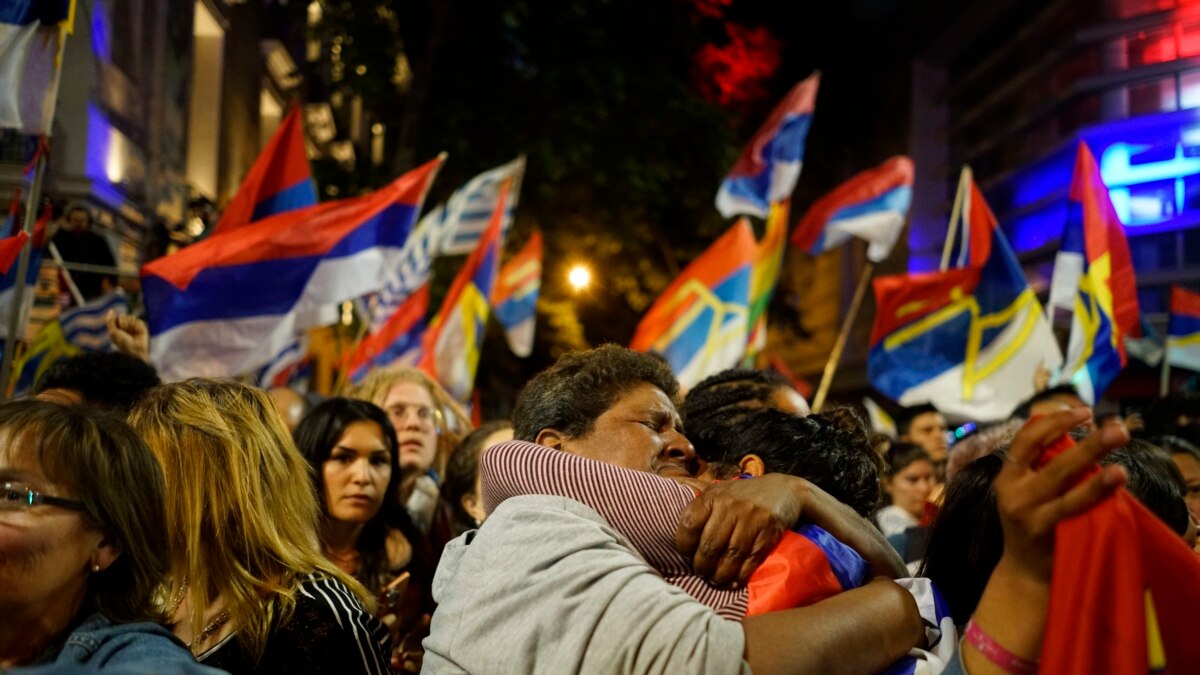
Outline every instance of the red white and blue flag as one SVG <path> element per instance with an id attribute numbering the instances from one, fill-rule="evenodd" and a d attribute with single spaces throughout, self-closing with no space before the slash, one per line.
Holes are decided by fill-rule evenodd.
<path id="1" fill-rule="evenodd" d="M 511 179 L 506 179 L 500 186 L 498 198 L 489 223 L 471 254 L 454 280 L 438 314 L 430 324 L 423 340 L 420 368 L 434 378 L 458 401 L 465 402 L 470 399 L 478 366 L 490 308 L 489 299 L 493 292 L 498 273 L 502 237 L 501 229 L 507 213 L 506 202 Z"/>
<path id="2" fill-rule="evenodd" d="M 347 364 L 349 381 L 356 384 L 361 382 L 370 370 L 396 365 L 414 366 L 420 361 L 422 340 L 426 327 L 425 318 L 428 310 L 430 295 L 429 285 L 427 281 L 410 295 L 383 325 L 363 339 Z"/>
<path id="3" fill-rule="evenodd" d="M 1192 292 L 1177 286 L 1172 286 L 1170 298 L 1168 336 L 1166 346 L 1170 365 L 1200 372 L 1200 293 Z"/>
<path id="4" fill-rule="evenodd" d="M 776 107 L 745 149 L 722 183 L 716 197 L 716 207 L 723 217 L 728 218 L 738 215 L 753 215 L 766 219 L 771 203 L 790 198 L 802 169 L 806 136 L 811 125 L 820 78 L 819 73 L 815 73 L 796 85 Z"/>
<path id="5" fill-rule="evenodd" d="M 903 405 L 931 402 L 945 413 L 982 421 L 1004 419 L 1035 391 L 1032 374 L 1039 364 L 1052 369 L 1062 362 L 1057 342 L 1035 294 L 1026 281 L 1024 273 L 974 182 L 968 181 L 964 213 L 967 250 L 964 267 L 935 272 L 878 277 L 874 282 L 877 307 L 867 368 L 871 382 L 880 391 Z"/>
<path id="6" fill-rule="evenodd" d="M 498 320 L 504 328 L 510 348 L 518 357 L 527 357 L 532 351 L 536 318 L 536 304 L 539 296 L 542 272 L 543 246 L 541 232 L 535 230 L 524 247 L 502 267 L 493 293 L 492 304 Z"/>
<path id="7" fill-rule="evenodd" d="M 213 235 L 241 228 L 274 215 L 315 205 L 317 198 L 307 158 L 302 117 L 299 106 L 295 104 L 281 122 L 277 130 L 252 166 L 249 172 L 213 230 Z"/>
<path id="8" fill-rule="evenodd" d="M 1051 305 L 1066 307 L 1074 313 L 1063 374 L 1072 381 L 1085 401 L 1095 403 L 1121 371 L 1127 361 L 1125 342 L 1127 336 L 1140 336 L 1140 315 L 1136 292 L 1136 280 L 1124 229 L 1113 207 L 1095 159 L 1087 145 L 1080 141 L 1077 153 L 1075 171 L 1068 198 L 1068 216 L 1054 270 L 1050 300 Z"/>
<path id="9" fill-rule="evenodd" d="M 747 219 L 742 218 L 685 269 L 660 295 L 642 318 L 629 346 L 637 351 L 658 353 L 665 358 L 684 387 L 692 387 L 708 376 L 736 366 L 745 352 L 749 330 L 749 308 L 753 266 L 759 249 Z"/>
<path id="10" fill-rule="evenodd" d="M 51 217 L 51 206 L 47 203 L 35 224 L 32 244 L 30 248 L 28 263 L 24 282 L 27 290 L 23 293 L 21 310 L 18 326 L 18 339 L 23 335 L 34 300 L 34 290 L 40 271 L 41 262 L 47 245 L 46 229 Z M 29 235 L 21 230 L 15 235 L 0 240 L 0 287 L 0 316 L 8 317 L 12 309 L 19 269 L 19 257 L 22 249 L 30 239 Z M 0 338 L 7 337 L 7 320 L 0 323 Z"/>
<path id="11" fill-rule="evenodd" d="M 817 201 L 811 206 L 793 232 L 790 243 L 814 256 L 837 247 L 854 237 L 862 239 L 869 243 L 867 255 L 870 260 L 881 263 L 889 255 L 903 228 L 911 204 L 914 167 L 911 159 L 905 156 L 895 156 L 876 167 L 856 175 Z"/>
<path id="12" fill-rule="evenodd" d="M 167 381 L 194 376 L 234 376 L 255 371 L 271 361 L 304 329 L 320 324 L 326 307 L 381 289 L 413 227 L 424 197 L 441 162 L 440 158 L 409 172 L 389 185 L 366 196 L 322 204 L 273 216 L 249 226 L 217 235 L 146 265 L 141 274 L 151 336 L 151 360 Z"/>

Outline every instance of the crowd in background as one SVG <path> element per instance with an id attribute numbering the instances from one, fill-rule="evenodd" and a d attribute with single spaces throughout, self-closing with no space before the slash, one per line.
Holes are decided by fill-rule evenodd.
<path id="1" fill-rule="evenodd" d="M 345 396 L 318 401 L 284 388 L 268 392 L 234 381 L 196 379 L 163 384 L 135 344 L 144 338 L 134 319 L 112 317 L 113 343 L 132 353 L 89 353 L 60 361 L 40 378 L 32 398 L 0 404 L 0 665 L 21 673 L 113 668 L 122 672 L 703 672 L 878 672 L 909 659 L 925 672 L 1029 672 L 1037 669 L 1056 523 L 1105 499 L 1122 485 L 1173 532 L 1180 548 L 1196 546 L 1200 502 L 1200 396 L 1181 392 L 1151 403 L 1136 420 L 1095 416 L 1070 387 L 1045 388 L 1003 421 L 950 444 L 946 417 L 929 405 L 906 409 L 897 419 L 897 439 L 872 433 L 854 409 L 836 406 L 814 414 L 788 380 L 768 370 L 726 370 L 684 393 L 662 360 L 612 345 L 567 355 L 527 384 L 515 403 L 513 419 L 473 426 L 467 412 L 427 375 L 407 367 L 379 369 Z M 932 599 L 939 591 L 951 616 L 943 622 Z M 1042 451 L 1062 441 L 1061 455 L 1036 462 Z"/>

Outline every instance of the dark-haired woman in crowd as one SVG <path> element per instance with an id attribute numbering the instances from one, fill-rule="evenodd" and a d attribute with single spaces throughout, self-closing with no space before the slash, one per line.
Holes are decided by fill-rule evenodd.
<path id="1" fill-rule="evenodd" d="M 452 454 L 447 466 L 446 476 L 442 489 L 442 496 L 453 513 L 453 535 L 458 536 L 481 525 L 486 515 L 480 495 L 479 460 L 482 451 L 494 444 L 513 440 L 512 424 L 505 420 L 487 422 L 466 435 Z"/>
<path id="2" fill-rule="evenodd" d="M 886 458 L 883 485 L 892 503 L 880 510 L 876 516 L 876 522 L 885 536 L 902 534 L 910 528 L 925 524 L 931 520 L 928 503 L 936 482 L 934 464 L 928 453 L 918 445 L 897 441 L 889 450 Z"/>
<path id="3" fill-rule="evenodd" d="M 41 663 L 47 671 L 76 665 L 94 671 L 198 673 L 217 672 L 198 665 L 180 642 L 157 623 L 164 618 L 154 605 L 154 593 L 168 570 L 168 551 L 156 540 L 164 531 L 164 478 L 150 449 L 122 419 L 92 409 L 38 401 L 19 401 L 0 405 L 0 670 Z"/>
<path id="4" fill-rule="evenodd" d="M 396 436 L 388 416 L 382 409 L 368 402 L 344 398 L 333 398 L 318 404 L 298 425 L 294 437 L 298 449 L 309 463 L 318 500 L 322 506 L 321 546 L 325 555 L 343 571 L 353 576 L 371 592 L 378 595 L 409 561 L 412 549 L 402 533 L 387 527 L 388 514 L 383 512 L 399 480 Z"/>

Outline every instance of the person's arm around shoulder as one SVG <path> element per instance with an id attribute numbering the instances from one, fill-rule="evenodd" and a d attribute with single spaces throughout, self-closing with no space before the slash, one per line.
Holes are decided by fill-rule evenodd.
<path id="1" fill-rule="evenodd" d="M 755 674 L 762 675 L 785 673 L 851 673 L 879 672 L 903 656 L 923 639 L 924 631 L 918 608 L 911 594 L 889 579 L 877 578 L 865 586 L 842 593 L 806 607 L 747 617 L 743 623 L 745 639 L 745 659 Z"/>
<path id="2" fill-rule="evenodd" d="M 783 474 L 769 474 L 755 479 L 717 483 L 708 488 L 689 505 L 680 518 L 676 534 L 676 544 L 681 553 L 692 558 L 695 571 L 718 586 L 734 582 L 744 584 L 775 546 L 784 533 L 802 521 L 814 523 L 859 553 L 870 566 L 873 575 L 894 578 L 909 576 L 904 563 L 880 532 L 867 520 L 807 480 Z"/>

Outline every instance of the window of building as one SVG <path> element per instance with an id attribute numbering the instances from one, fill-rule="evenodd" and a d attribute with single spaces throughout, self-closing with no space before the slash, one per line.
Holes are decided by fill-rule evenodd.
<path id="1" fill-rule="evenodd" d="M 1139 32 L 1129 37 L 1127 42 L 1128 56 L 1129 67 L 1161 63 L 1178 59 L 1178 47 L 1173 24 L 1167 26 Z"/>
<path id="2" fill-rule="evenodd" d="M 1129 112 L 1131 116 L 1173 111 L 1178 108 L 1178 102 L 1176 78 L 1172 76 L 1146 82 L 1130 85 L 1128 98 Z"/>

